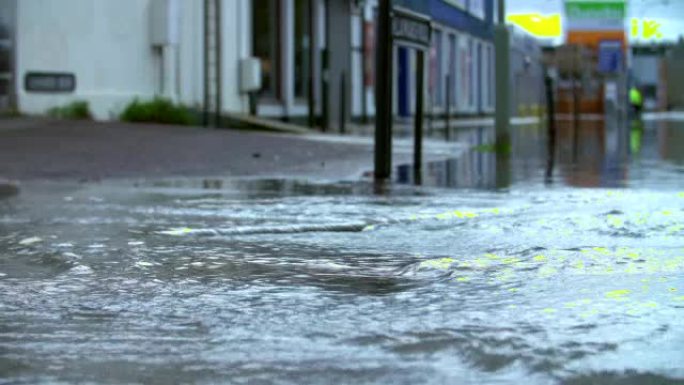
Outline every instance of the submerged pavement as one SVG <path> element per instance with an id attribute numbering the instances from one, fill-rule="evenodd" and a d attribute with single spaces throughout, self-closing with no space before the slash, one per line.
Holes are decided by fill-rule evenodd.
<path id="1" fill-rule="evenodd" d="M 331 135 L 293 135 L 223 129 L 137 124 L 31 119 L 0 119 L 0 177 L 19 180 L 55 179 L 64 180 L 94 180 L 127 177 L 196 176 L 216 175 L 221 176 L 288 175 L 341 178 L 357 178 L 373 168 L 373 151 L 371 138 L 354 138 Z M 453 157 L 463 148 L 454 143 L 448 146 L 437 143 L 426 143 L 426 158 Z M 404 162 L 411 158 L 412 146 L 411 141 L 397 140 L 396 162 Z"/>

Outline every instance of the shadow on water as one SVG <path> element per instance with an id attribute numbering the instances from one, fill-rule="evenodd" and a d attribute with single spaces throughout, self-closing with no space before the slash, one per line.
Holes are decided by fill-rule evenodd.
<path id="1" fill-rule="evenodd" d="M 681 167 L 684 163 L 684 122 L 648 121 L 634 120 L 627 122 L 620 122 L 614 119 L 593 119 L 575 124 L 571 121 L 558 121 L 554 138 L 543 125 L 512 126 L 512 148 L 509 155 L 506 151 L 497 151 L 491 148 L 494 141 L 493 127 L 460 128 L 454 134 L 454 140 L 467 143 L 470 148 L 463 156 L 429 163 L 423 165 L 423 185 L 448 188 L 498 190 L 508 188 L 513 184 L 519 186 L 544 184 L 577 187 L 620 188 L 642 183 L 652 178 L 649 174 L 684 172 Z M 401 164 L 396 169 L 395 181 L 401 184 L 413 184 L 413 164 Z M 671 185 L 677 179 L 665 178 Z"/>

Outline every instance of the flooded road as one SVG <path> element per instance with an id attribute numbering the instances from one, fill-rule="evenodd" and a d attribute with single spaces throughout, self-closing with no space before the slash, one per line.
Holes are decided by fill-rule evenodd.
<path id="1" fill-rule="evenodd" d="M 457 138 L 478 147 L 459 158 L 425 165 L 425 187 L 411 187 L 409 166 L 399 165 L 395 184 L 381 193 L 368 181 L 303 181 L 283 179 L 178 179 L 77 184 L 42 182 L 26 183 L 20 195 L 0 202 L 0 383 L 25 384 L 109 383 L 364 384 L 488 384 L 511 383 L 548 384 L 684 384 L 684 123 L 651 122 L 618 128 L 587 124 L 579 131 L 561 127 L 553 160 L 548 162 L 545 133 L 538 127 L 517 127 L 510 156 L 481 150 L 492 137 L 486 129 L 460 130 Z"/>

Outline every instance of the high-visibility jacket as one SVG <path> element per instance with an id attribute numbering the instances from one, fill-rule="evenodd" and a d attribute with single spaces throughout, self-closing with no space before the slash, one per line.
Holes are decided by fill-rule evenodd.
<path id="1" fill-rule="evenodd" d="M 641 93 L 636 87 L 632 87 L 629 92 L 630 103 L 633 105 L 637 106 L 641 106 L 643 102 L 643 98 Z"/>

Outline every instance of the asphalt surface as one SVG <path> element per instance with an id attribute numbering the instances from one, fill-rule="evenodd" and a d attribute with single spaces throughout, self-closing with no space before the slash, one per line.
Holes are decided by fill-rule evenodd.
<path id="1" fill-rule="evenodd" d="M 366 145 L 312 140 L 303 136 L 193 127 L 78 121 L 67 121 L 19 118 L 0 120 L 0 179 L 20 181 L 49 179 L 91 181 L 110 178 L 180 176 L 232 176 L 299 175 L 342 178 L 360 176 L 372 169 L 372 148 Z"/>

